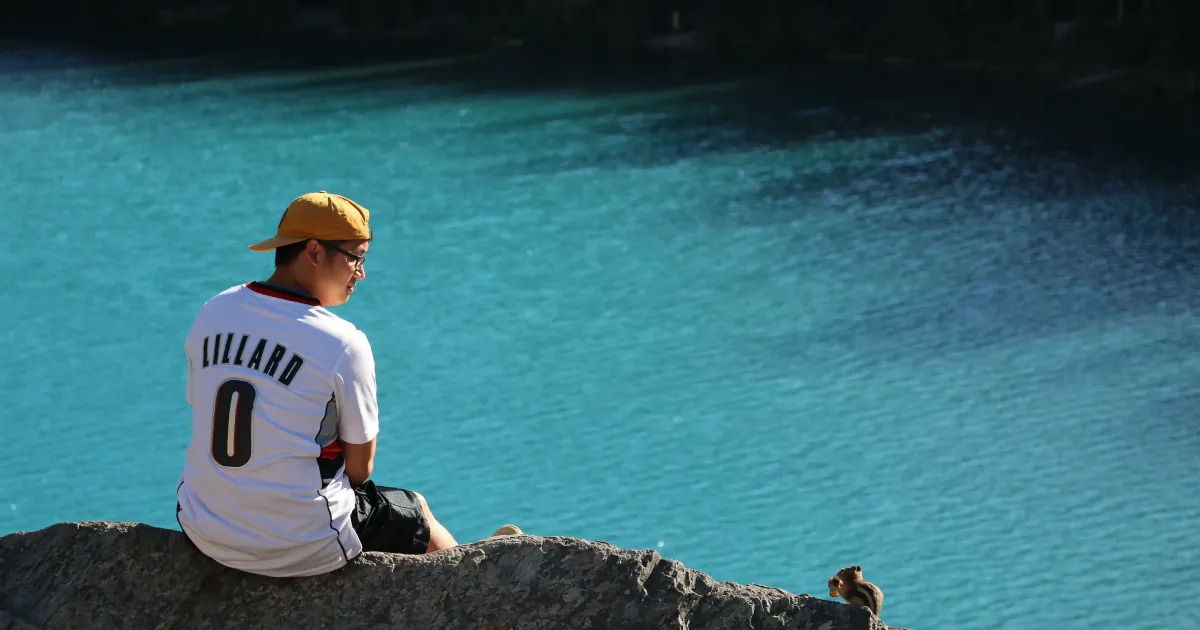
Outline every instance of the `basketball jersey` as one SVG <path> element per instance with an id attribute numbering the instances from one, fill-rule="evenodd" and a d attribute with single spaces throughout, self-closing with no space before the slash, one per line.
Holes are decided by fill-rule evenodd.
<path id="1" fill-rule="evenodd" d="M 356 504 L 337 439 L 356 444 L 369 442 L 378 432 L 375 369 L 371 348 L 364 334 L 310 297 L 259 282 L 230 287 L 207 301 L 196 316 L 185 343 L 188 364 L 187 398 L 192 407 L 192 435 L 177 488 L 179 525 L 200 551 L 221 564 L 248 572 L 277 577 L 317 575 L 340 568 L 363 550 L 350 518 Z"/>

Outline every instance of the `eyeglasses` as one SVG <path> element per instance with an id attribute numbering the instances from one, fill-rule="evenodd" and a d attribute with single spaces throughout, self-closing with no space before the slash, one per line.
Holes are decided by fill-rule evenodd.
<path id="1" fill-rule="evenodd" d="M 365 262 L 366 254 L 358 255 L 351 253 L 332 243 L 325 241 L 318 241 L 324 246 L 330 249 L 334 250 L 343 254 L 356 263 L 356 271 L 361 271 Z"/>

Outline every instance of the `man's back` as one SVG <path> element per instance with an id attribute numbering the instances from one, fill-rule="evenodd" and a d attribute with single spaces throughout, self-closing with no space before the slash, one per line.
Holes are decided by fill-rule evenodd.
<path id="1" fill-rule="evenodd" d="M 363 551 L 351 522 L 356 497 L 343 471 L 337 438 L 356 444 L 371 441 L 378 431 L 374 365 L 367 338 L 353 326 L 318 305 L 315 299 L 257 282 L 229 288 L 207 302 L 197 316 L 185 344 L 189 362 L 188 399 L 193 409 L 193 431 L 178 489 L 179 524 L 201 551 L 221 563 L 240 570 L 274 576 L 318 575 L 340 567 Z"/>

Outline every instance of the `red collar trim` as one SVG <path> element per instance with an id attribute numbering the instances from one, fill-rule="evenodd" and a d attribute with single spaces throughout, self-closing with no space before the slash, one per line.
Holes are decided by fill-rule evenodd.
<path id="1" fill-rule="evenodd" d="M 280 287 L 269 286 L 257 281 L 254 281 L 243 285 L 247 288 L 257 293 L 271 297 L 300 303 L 312 306 L 321 306 L 319 300 L 295 291 L 288 290 Z"/>

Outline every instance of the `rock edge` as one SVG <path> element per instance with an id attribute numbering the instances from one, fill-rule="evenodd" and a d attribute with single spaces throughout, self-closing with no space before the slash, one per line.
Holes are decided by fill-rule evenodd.
<path id="1" fill-rule="evenodd" d="M 55 524 L 44 529 L 0 536 L 0 630 L 217 628 L 275 629 L 306 627 L 425 629 L 438 628 L 520 629 L 625 628 L 855 630 L 889 630 L 866 609 L 763 586 L 721 582 L 652 551 L 622 549 L 607 543 L 562 537 L 519 536 L 479 541 L 424 557 L 367 552 L 339 571 L 312 578 L 268 578 L 226 569 L 196 551 L 180 532 L 137 523 L 84 522 Z"/>

